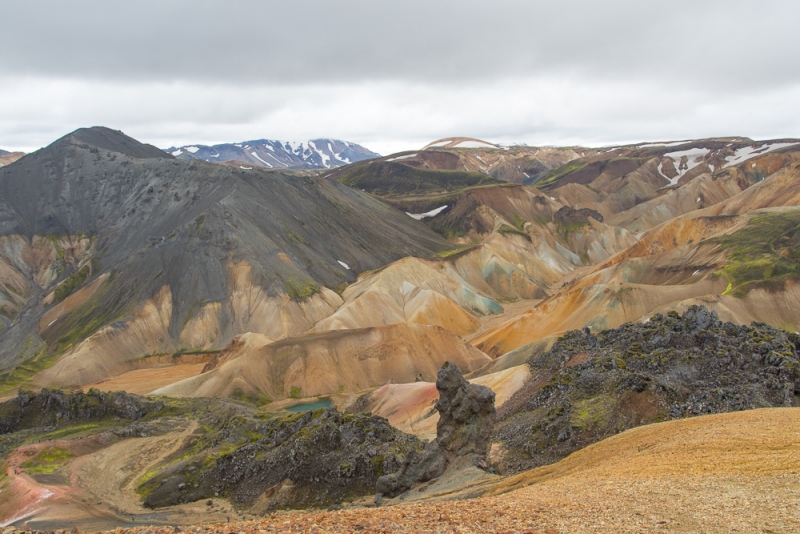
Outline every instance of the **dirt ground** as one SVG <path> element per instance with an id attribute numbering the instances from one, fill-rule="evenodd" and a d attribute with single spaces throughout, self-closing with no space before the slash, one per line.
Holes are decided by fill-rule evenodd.
<path id="1" fill-rule="evenodd" d="M 143 507 L 135 490 L 136 482 L 148 469 L 174 452 L 197 427 L 194 422 L 181 429 L 162 436 L 119 440 L 110 433 L 105 433 L 82 440 L 47 441 L 22 447 L 9 457 L 6 467 L 6 477 L 0 490 L 0 526 L 27 523 L 32 529 L 47 530 L 76 526 L 83 530 L 96 530 L 143 524 L 172 524 L 223 521 L 228 519 L 240 520 L 246 517 L 236 512 L 225 499 L 215 499 L 210 507 L 205 501 L 170 507 L 155 511 Z M 75 458 L 52 475 L 29 476 L 21 465 L 49 446 L 69 450 Z"/>
<path id="2" fill-rule="evenodd" d="M 200 374 L 206 363 L 198 363 L 194 364 L 181 364 L 163 367 L 140 369 L 129 371 L 109 379 L 85 386 L 84 391 L 92 388 L 96 388 L 102 391 L 123 391 L 139 395 L 146 395 L 158 389 L 186 378 Z"/>

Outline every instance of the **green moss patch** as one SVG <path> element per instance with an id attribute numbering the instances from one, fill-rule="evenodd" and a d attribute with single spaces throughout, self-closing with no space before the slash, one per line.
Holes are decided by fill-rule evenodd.
<path id="1" fill-rule="evenodd" d="M 487 175 L 471 172 L 448 170 L 433 170 L 413 168 L 404 164 L 388 162 L 359 165 L 351 172 L 337 179 L 340 183 L 379 195 L 396 195 L 415 194 L 457 190 L 480 185 L 497 184 L 501 182 Z"/>
<path id="2" fill-rule="evenodd" d="M 315 294 L 320 292 L 320 286 L 311 280 L 300 278 L 296 276 L 287 276 L 283 281 L 284 288 L 289 296 L 292 300 L 302 300 L 312 296 Z"/>
<path id="3" fill-rule="evenodd" d="M 568 174 L 575 172 L 584 168 L 588 165 L 588 162 L 573 161 L 552 170 L 545 174 L 541 180 L 536 185 L 541 188 L 545 188 L 552 185 L 560 179 Z"/>
<path id="4" fill-rule="evenodd" d="M 49 447 L 41 451 L 37 456 L 32 459 L 22 463 L 21 467 L 25 469 L 27 473 L 32 475 L 43 474 L 51 474 L 61 467 L 74 456 L 70 451 L 56 447 Z"/>
<path id="5" fill-rule="evenodd" d="M 68 276 L 61 284 L 57 286 L 54 292 L 54 302 L 59 302 L 63 300 L 84 283 L 90 274 L 90 270 L 89 266 L 85 266 L 76 272 Z"/>
<path id="6" fill-rule="evenodd" d="M 58 355 L 48 352 L 46 341 L 37 353 L 7 372 L 0 374 L 0 393 L 4 393 L 13 390 L 27 382 L 31 377 L 54 364 L 58 357 Z M 33 344 L 32 340 L 28 337 L 24 345 Z"/>
<path id="7" fill-rule="evenodd" d="M 498 228 L 497 232 L 505 237 L 509 234 L 513 234 L 520 235 L 530 242 L 532 237 L 526 233 L 518 229 L 505 224 L 503 224 Z"/>
<path id="8" fill-rule="evenodd" d="M 233 399 L 248 403 L 258 407 L 272 403 L 273 401 L 269 396 L 261 392 L 249 391 L 245 392 L 242 388 L 237 387 L 231 395 Z"/>
<path id="9" fill-rule="evenodd" d="M 614 407 L 616 402 L 613 396 L 609 395 L 601 395 L 596 397 L 578 402 L 574 405 L 570 418 L 570 424 L 583 430 L 588 430 L 597 427 L 603 427 L 608 423 L 613 413 Z"/>
<path id="10" fill-rule="evenodd" d="M 757 215 L 750 220 L 747 226 L 729 235 L 711 240 L 728 251 L 728 263 L 721 271 L 729 281 L 727 292 L 739 297 L 746 295 L 753 288 L 782 289 L 786 279 L 800 279 L 800 209 L 782 213 L 769 213 Z"/>

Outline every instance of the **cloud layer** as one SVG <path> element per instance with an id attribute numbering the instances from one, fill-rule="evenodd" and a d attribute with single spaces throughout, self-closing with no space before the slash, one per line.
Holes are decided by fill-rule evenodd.
<path id="1" fill-rule="evenodd" d="M 272 2 L 146 1 L 118 3 L 85 0 L 76 2 L 20 1 L 4 9 L 5 26 L 0 41 L 0 147 L 33 149 L 77 127 L 98 124 L 114 127 L 159 146 L 269 138 L 341 137 L 384 153 L 419 146 L 440 136 L 462 135 L 533 144 L 604 144 L 625 141 L 728 135 L 767 137 L 800 136 L 800 35 L 793 28 L 800 6 L 791 1 L 725 2 L 558 1 L 340 1 Z"/>

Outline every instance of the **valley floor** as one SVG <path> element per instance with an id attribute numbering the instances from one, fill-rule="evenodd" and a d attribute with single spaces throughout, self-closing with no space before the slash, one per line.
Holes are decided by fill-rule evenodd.
<path id="1" fill-rule="evenodd" d="M 320 532 L 556 532 L 563 533 L 598 532 L 798 532 L 800 522 L 800 408 L 776 408 L 707 416 L 636 428 L 579 451 L 559 463 L 510 477 L 492 480 L 476 491 L 487 496 L 451 501 L 455 494 L 432 496 L 433 501 L 377 508 L 356 508 L 322 512 L 273 514 L 270 518 L 252 522 L 181 527 L 181 531 L 195 533 Z M 171 527 L 144 527 L 123 532 L 177 532 Z"/>

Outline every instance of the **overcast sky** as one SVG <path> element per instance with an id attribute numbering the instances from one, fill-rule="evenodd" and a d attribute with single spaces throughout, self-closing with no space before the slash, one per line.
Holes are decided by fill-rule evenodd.
<path id="1" fill-rule="evenodd" d="M 105 125 L 161 147 L 194 143 L 208 144 L 264 138 L 290 140 L 332 137 L 355 141 L 383 154 L 416 148 L 443 136 L 472 136 L 496 142 L 600 145 L 627 142 L 738 135 L 761 139 L 800 136 L 800 3 L 796 0 L 719 0 L 668 1 L 402 0 L 208 1 L 4 0 L 0 36 L 0 148 L 31 151 L 81 126 Z"/>

